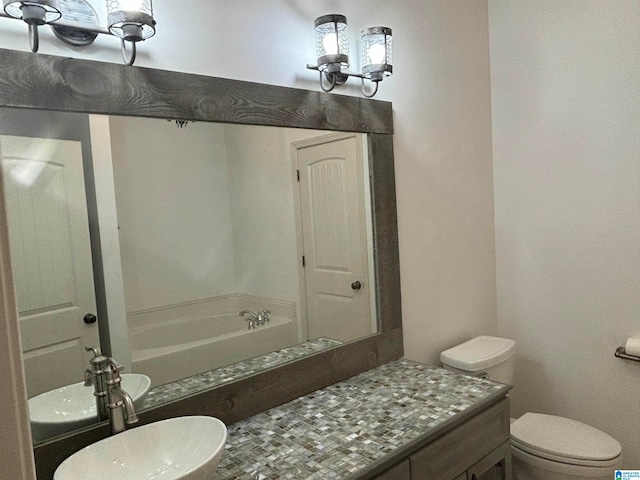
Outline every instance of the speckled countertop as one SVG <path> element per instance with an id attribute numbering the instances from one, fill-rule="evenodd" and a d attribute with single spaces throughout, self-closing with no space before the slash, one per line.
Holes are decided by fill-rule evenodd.
<path id="1" fill-rule="evenodd" d="M 224 455 L 212 480 L 343 479 L 354 477 L 385 456 L 425 435 L 457 414 L 491 398 L 499 398 L 508 391 L 509 387 L 486 380 L 455 374 L 439 368 L 401 359 L 366 372 L 236 423 L 228 427 L 229 435 Z"/>
<path id="2" fill-rule="evenodd" d="M 243 378 L 291 361 L 341 344 L 342 342 L 328 338 L 320 338 L 255 357 L 236 363 L 214 369 L 163 385 L 154 387 L 150 390 L 142 408 L 149 408 L 212 388 L 216 386 Z"/>

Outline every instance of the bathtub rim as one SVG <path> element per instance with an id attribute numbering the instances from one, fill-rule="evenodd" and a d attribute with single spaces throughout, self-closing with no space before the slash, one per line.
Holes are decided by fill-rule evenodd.
<path id="1" fill-rule="evenodd" d="M 158 330 L 167 325 L 174 326 L 183 325 L 195 321 L 203 321 L 208 318 L 232 317 L 232 314 L 220 314 L 207 317 L 188 317 L 160 322 L 155 325 L 149 325 L 143 326 L 130 330 L 130 336 L 132 367 L 136 363 L 134 362 L 156 356 L 150 353 L 143 356 L 136 355 L 136 352 L 145 351 L 158 351 L 164 349 L 168 351 L 178 351 L 185 350 L 187 345 L 194 347 L 208 342 L 213 338 L 232 338 L 236 336 L 241 332 L 249 331 L 248 327 L 233 330 L 218 336 L 176 344 L 153 347 L 135 348 L 133 339 L 137 335 L 141 335 L 152 330 Z M 280 326 L 286 324 L 290 324 L 295 330 L 295 321 L 291 319 L 280 317 L 271 317 L 269 323 L 263 326 L 256 327 L 253 331 L 272 326 Z"/>

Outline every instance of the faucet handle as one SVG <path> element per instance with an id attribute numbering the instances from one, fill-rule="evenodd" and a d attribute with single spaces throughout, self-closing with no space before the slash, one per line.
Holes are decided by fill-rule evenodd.
<path id="1" fill-rule="evenodd" d="M 92 386 L 94 383 L 93 371 L 91 369 L 87 369 L 85 370 L 84 381 L 84 386 L 89 387 L 87 386 Z"/>
<path id="2" fill-rule="evenodd" d="M 94 357 L 98 357 L 102 356 L 102 354 L 99 348 L 85 346 L 84 349 L 88 352 L 93 352 Z"/>
<path id="3" fill-rule="evenodd" d="M 125 367 L 117 362 L 113 357 L 109 357 L 108 360 L 108 365 L 112 370 L 114 373 L 123 371 Z"/>
<path id="4" fill-rule="evenodd" d="M 90 367 L 96 372 L 98 372 L 105 369 L 108 358 L 101 353 L 100 348 L 89 347 L 85 347 L 85 351 L 93 353 L 93 357 L 89 360 Z"/>
<path id="5" fill-rule="evenodd" d="M 110 357 L 107 360 L 106 371 L 107 377 L 109 381 L 115 381 L 119 383 L 121 379 L 120 372 L 124 371 L 124 366 L 117 363 L 114 358 Z"/>

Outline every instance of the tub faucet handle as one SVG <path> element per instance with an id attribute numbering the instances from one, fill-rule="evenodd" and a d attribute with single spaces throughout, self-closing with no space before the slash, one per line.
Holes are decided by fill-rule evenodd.
<path id="1" fill-rule="evenodd" d="M 257 321 L 258 325 L 263 325 L 270 321 L 269 316 L 271 312 L 270 310 L 265 309 L 258 313 L 258 316 Z"/>
<path id="2" fill-rule="evenodd" d="M 239 316 L 244 317 L 248 324 L 248 329 L 254 329 L 256 325 L 261 325 L 262 323 L 261 317 L 261 313 L 255 313 L 251 311 L 246 310 L 242 310 L 239 314 Z"/>

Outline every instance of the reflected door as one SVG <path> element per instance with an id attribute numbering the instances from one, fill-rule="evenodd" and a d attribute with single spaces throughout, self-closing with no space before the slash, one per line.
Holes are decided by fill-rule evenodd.
<path id="1" fill-rule="evenodd" d="M 357 135 L 342 139 L 298 149 L 297 153 L 300 182 L 300 202 L 305 265 L 304 272 L 305 276 L 309 338 L 327 337 L 347 342 L 371 333 L 370 288 L 369 284 L 362 156 Z"/>
<path id="2" fill-rule="evenodd" d="M 88 357 L 83 346 L 99 346 L 97 323 L 84 323 L 85 314 L 96 314 L 96 304 L 80 142 L 11 136 L 0 136 L 0 148 L 7 206 L 12 263 L 17 296 L 28 394 L 32 396 L 64 385 L 81 381 Z"/>

